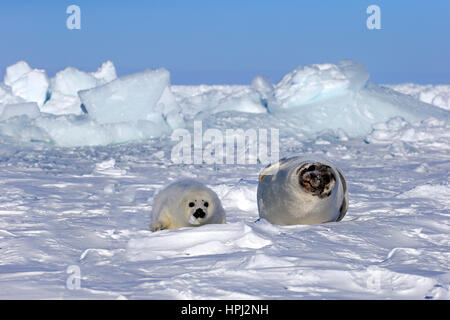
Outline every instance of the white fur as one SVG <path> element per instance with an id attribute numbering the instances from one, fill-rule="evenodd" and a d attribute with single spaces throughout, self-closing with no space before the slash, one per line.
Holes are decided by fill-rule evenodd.
<path id="1" fill-rule="evenodd" d="M 281 225 L 308 224 L 314 224 L 335 221 L 340 221 L 346 213 L 348 205 L 348 195 L 345 181 L 342 174 L 338 168 L 328 161 L 311 159 L 307 159 L 300 157 L 294 157 L 287 159 L 283 159 L 279 162 L 264 169 L 260 176 L 257 193 L 259 216 L 274 224 Z M 336 180 L 335 184 L 331 187 L 331 194 L 327 197 L 321 198 L 305 191 L 300 185 L 297 172 L 300 167 L 306 163 L 314 163 L 324 164 L 331 168 Z"/>
<path id="2" fill-rule="evenodd" d="M 155 198 L 153 208 L 151 230 L 154 231 L 165 229 L 175 229 L 185 227 L 194 227 L 206 224 L 212 224 L 225 223 L 225 213 L 220 201 L 215 192 L 201 183 L 191 179 L 185 179 L 173 183 L 168 186 L 159 192 Z M 194 214 L 199 208 L 205 213 L 205 217 L 195 217 Z M 194 205 L 192 207 L 188 206 L 191 201 Z"/>

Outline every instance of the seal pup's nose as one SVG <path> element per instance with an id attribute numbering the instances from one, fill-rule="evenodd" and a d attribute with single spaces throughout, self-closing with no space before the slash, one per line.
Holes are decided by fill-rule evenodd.
<path id="1" fill-rule="evenodd" d="M 194 212 L 193 216 L 197 219 L 200 218 L 204 218 L 206 215 L 206 213 L 200 208 L 199 208 Z"/>

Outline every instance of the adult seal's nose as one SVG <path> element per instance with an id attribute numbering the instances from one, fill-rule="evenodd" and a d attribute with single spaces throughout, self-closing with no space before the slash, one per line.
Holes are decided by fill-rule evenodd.
<path id="1" fill-rule="evenodd" d="M 206 215 L 206 213 L 200 208 L 199 208 L 194 212 L 193 216 L 197 219 L 200 218 L 204 218 Z"/>

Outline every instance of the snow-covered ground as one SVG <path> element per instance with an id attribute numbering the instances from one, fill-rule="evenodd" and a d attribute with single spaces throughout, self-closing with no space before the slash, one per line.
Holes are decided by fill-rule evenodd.
<path id="1" fill-rule="evenodd" d="M 450 114 L 448 107 L 449 86 L 379 86 L 368 81 L 369 75 L 360 64 L 345 61 L 337 65 L 325 64 L 300 67 L 275 84 L 259 76 L 248 86 L 171 86 L 169 73 L 163 68 L 117 79 L 113 63 L 107 62 L 92 74 L 69 67 L 50 80 L 44 70 L 33 69 L 23 62 L 7 69 L 0 94 L 0 298 L 211 299 L 450 299 Z M 194 120 L 200 121 L 204 132 L 210 127 L 223 134 L 230 129 L 279 129 L 280 156 L 313 155 L 329 159 L 341 168 L 348 182 L 350 202 L 348 213 L 341 222 L 317 225 L 280 227 L 258 219 L 256 192 L 259 173 L 265 165 L 262 160 L 252 164 L 175 164 L 172 150 L 177 143 L 170 135 L 180 129 L 194 133 Z M 170 182 L 187 177 L 199 179 L 218 193 L 227 215 L 227 223 L 151 233 L 149 229 L 154 194 Z M 203 149 L 214 150 L 221 143 L 205 141 Z"/>

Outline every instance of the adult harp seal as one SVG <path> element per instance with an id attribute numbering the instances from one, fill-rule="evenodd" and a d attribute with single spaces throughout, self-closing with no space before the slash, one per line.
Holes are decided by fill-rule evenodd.
<path id="1" fill-rule="evenodd" d="M 282 159 L 277 163 L 266 167 L 260 175 L 257 194 L 259 216 L 274 224 L 281 225 L 310 224 L 316 224 L 328 222 L 339 221 L 345 216 L 348 206 L 348 193 L 345 179 L 341 171 L 335 165 L 328 161 L 304 158 L 299 156 L 286 159 Z"/>

